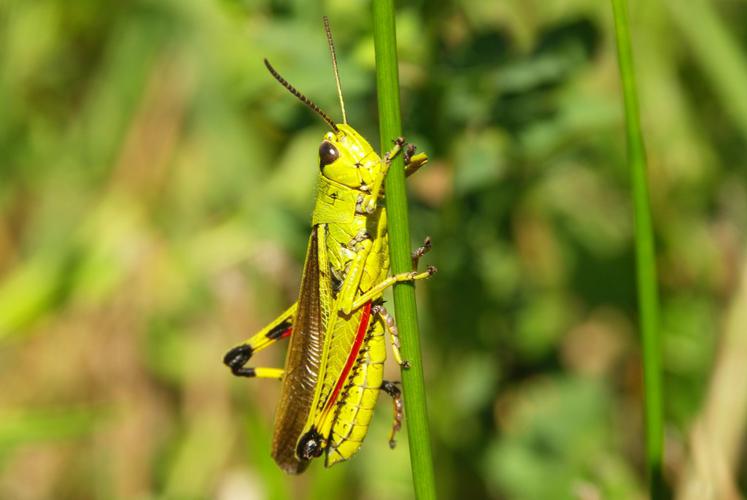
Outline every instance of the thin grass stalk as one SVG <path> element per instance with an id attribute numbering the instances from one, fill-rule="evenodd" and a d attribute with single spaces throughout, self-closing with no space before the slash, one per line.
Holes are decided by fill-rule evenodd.
<path id="1" fill-rule="evenodd" d="M 410 283 L 401 283 L 394 286 L 394 302 L 403 358 L 409 361 L 410 368 L 402 371 L 402 378 L 413 482 L 416 496 L 419 500 L 428 500 L 436 498 L 429 428 L 427 412 L 414 285 Z M 373 14 L 381 151 L 388 151 L 392 146 L 392 140 L 402 135 L 394 10 L 393 0 L 374 0 L 372 4 Z M 404 169 L 402 155 L 398 155 L 391 167 L 387 176 L 385 186 L 392 273 L 398 273 L 411 271 L 411 253 Z"/>
<path id="2" fill-rule="evenodd" d="M 653 226 L 650 207 L 646 158 L 640 122 L 626 0 L 612 0 L 620 74 L 623 88 L 628 156 L 630 170 L 635 223 L 635 246 L 640 329 L 642 341 L 644 396 L 645 449 L 651 499 L 664 498 L 665 494 L 662 476 L 663 448 L 663 424 L 660 340 L 658 329 L 658 297 Z"/>

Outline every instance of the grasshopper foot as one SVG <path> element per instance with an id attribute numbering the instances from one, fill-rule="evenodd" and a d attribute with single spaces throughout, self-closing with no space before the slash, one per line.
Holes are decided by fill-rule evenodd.
<path id="1" fill-rule="evenodd" d="M 413 267 L 413 269 L 417 269 L 419 262 L 420 258 L 432 250 L 432 242 L 430 236 L 427 236 L 424 240 L 423 245 L 414 251 L 411 256 Z"/>
<path id="2" fill-rule="evenodd" d="M 416 151 L 416 146 L 413 144 L 408 144 L 403 156 L 404 162 L 405 164 L 409 164 Z"/>
<path id="3" fill-rule="evenodd" d="M 387 164 L 390 164 L 392 160 L 396 155 L 400 153 L 402 147 L 405 143 L 405 137 L 399 137 L 393 140 L 394 147 L 390 151 L 386 153 L 384 159 Z"/>

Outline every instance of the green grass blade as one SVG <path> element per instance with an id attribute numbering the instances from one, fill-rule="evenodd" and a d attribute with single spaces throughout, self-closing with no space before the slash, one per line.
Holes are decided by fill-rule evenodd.
<path id="1" fill-rule="evenodd" d="M 394 302 L 403 358 L 410 362 L 410 369 L 402 371 L 402 376 L 413 480 L 416 497 L 421 500 L 436 498 L 421 356 L 420 351 L 418 325 L 414 286 L 410 283 L 401 283 L 394 287 Z M 373 13 L 377 84 L 381 145 L 383 152 L 392 146 L 392 140 L 402 135 L 400 114 L 399 87 L 393 0 L 373 0 Z M 393 163 L 386 180 L 386 190 L 392 273 L 411 271 L 411 255 L 405 182 L 402 154 Z"/>
<path id="2" fill-rule="evenodd" d="M 663 427 L 660 341 L 658 331 L 658 296 L 655 259 L 654 239 L 647 180 L 647 169 L 645 152 L 640 124 L 630 37 L 628 25 L 626 0 L 612 0 L 619 62 L 624 98 L 628 159 L 631 173 L 635 223 L 635 245 L 640 328 L 642 340 L 645 409 L 644 420 L 646 435 L 646 457 L 650 484 L 651 498 L 658 499 L 664 495 L 661 471 L 663 456 Z"/>
<path id="3" fill-rule="evenodd" d="M 704 77 L 708 79 L 724 110 L 728 113 L 743 135 L 747 137 L 747 64 L 747 58 L 738 38 L 731 33 L 726 22 L 718 14 L 718 4 L 704 0 L 692 0 L 685 9 L 679 2 L 667 2 L 672 18 L 681 30 L 694 58 L 703 70 Z"/>

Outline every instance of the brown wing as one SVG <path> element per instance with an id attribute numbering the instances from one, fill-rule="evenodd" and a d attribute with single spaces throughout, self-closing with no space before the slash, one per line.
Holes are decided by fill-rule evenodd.
<path id="1" fill-rule="evenodd" d="M 287 472 L 293 474 L 301 473 L 309 464 L 309 460 L 300 460 L 296 453 L 296 446 L 309 417 L 320 368 L 323 348 L 324 334 L 319 286 L 320 276 L 318 257 L 318 247 L 317 226 L 313 226 L 310 238 L 303 274 L 299 299 L 293 330 L 287 355 L 279 405 L 276 411 L 272 451 L 272 456 L 280 467 Z"/>

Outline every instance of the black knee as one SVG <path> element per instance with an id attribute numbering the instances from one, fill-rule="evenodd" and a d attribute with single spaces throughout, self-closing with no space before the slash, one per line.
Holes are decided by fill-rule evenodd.
<path id="1" fill-rule="evenodd" d="M 234 375 L 240 376 L 253 377 L 255 374 L 253 369 L 249 368 L 244 368 L 244 366 L 252 356 L 254 350 L 248 345 L 240 345 L 227 352 L 223 359 L 224 364 L 229 367 Z"/>

